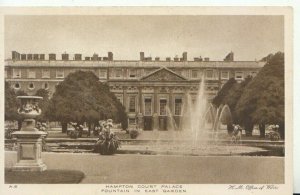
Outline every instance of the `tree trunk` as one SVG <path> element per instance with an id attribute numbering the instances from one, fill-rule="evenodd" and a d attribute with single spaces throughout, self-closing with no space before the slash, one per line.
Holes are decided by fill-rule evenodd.
<path id="1" fill-rule="evenodd" d="M 62 133 L 66 133 L 67 131 L 67 122 L 61 122 L 62 128 Z"/>
<path id="2" fill-rule="evenodd" d="M 246 122 L 245 125 L 246 136 L 252 136 L 253 127 L 254 127 L 253 123 L 251 122 Z"/>
<path id="3" fill-rule="evenodd" d="M 22 120 L 18 120 L 18 129 L 19 131 L 22 127 Z"/>
<path id="4" fill-rule="evenodd" d="M 285 137 L 285 128 L 284 123 L 280 123 L 279 126 L 279 131 L 281 139 L 284 139 Z"/>
<path id="5" fill-rule="evenodd" d="M 260 136 L 260 137 L 265 138 L 265 124 L 259 124 Z"/>

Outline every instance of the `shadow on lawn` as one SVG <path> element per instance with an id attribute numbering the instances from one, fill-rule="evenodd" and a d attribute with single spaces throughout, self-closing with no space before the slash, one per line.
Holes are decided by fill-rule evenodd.
<path id="1" fill-rule="evenodd" d="M 41 172 L 15 172 L 10 169 L 5 169 L 5 183 L 8 184 L 69 184 L 80 183 L 81 181 L 84 177 L 85 176 L 83 172 L 74 170 L 48 170 Z"/>

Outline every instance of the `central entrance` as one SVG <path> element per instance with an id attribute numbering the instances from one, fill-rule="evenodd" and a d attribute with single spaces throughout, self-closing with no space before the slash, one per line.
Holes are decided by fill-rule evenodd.
<path id="1" fill-rule="evenodd" d="M 163 130 L 163 131 L 167 130 L 167 99 L 165 98 L 161 98 L 159 102 L 159 130 Z"/>

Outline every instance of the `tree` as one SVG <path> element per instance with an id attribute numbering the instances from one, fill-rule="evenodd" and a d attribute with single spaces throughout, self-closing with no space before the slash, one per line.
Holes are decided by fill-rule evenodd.
<path id="1" fill-rule="evenodd" d="M 213 100 L 213 104 L 217 106 L 217 107 L 222 104 L 225 105 L 226 103 L 229 107 L 232 115 L 232 119 L 233 123 L 239 123 L 243 122 L 244 125 L 247 130 L 250 129 L 252 130 L 251 124 L 249 124 L 246 120 L 242 122 L 240 117 L 236 112 L 236 105 L 238 101 L 243 93 L 245 89 L 248 84 L 252 79 L 252 77 L 246 77 L 245 80 L 240 83 L 239 83 L 233 78 L 229 79 L 224 85 Z M 232 128 L 232 124 L 227 124 L 227 127 L 228 133 L 231 133 L 233 129 Z"/>
<path id="2" fill-rule="evenodd" d="M 254 123 L 259 124 L 262 138 L 265 136 L 265 124 L 279 124 L 281 137 L 285 138 L 284 137 L 284 53 L 278 52 L 274 55 L 267 55 L 270 56 L 266 65 L 262 69 L 259 73 L 249 84 L 239 100 L 236 107 L 237 113 L 241 118 L 246 117 L 250 117 L 253 124 Z"/>
<path id="3" fill-rule="evenodd" d="M 38 118 L 38 120 L 45 121 L 47 120 L 47 114 L 50 114 L 47 112 L 50 101 L 49 98 L 49 91 L 45 89 L 40 89 L 38 90 L 37 90 L 35 95 L 38 96 L 43 97 L 43 99 L 39 101 L 39 107 L 41 108 L 42 112 L 42 113 Z"/>
<path id="4" fill-rule="evenodd" d="M 8 82 L 5 82 L 5 120 L 18 120 L 19 118 L 19 116 L 17 112 L 18 107 L 18 103 L 16 98 L 17 96 L 15 92 L 10 86 Z"/>
<path id="5" fill-rule="evenodd" d="M 20 131 L 22 122 L 22 117 L 19 115 L 17 111 L 20 106 L 20 102 L 18 101 L 17 100 L 17 96 L 28 95 L 23 91 L 19 91 L 15 92 L 14 89 L 11 88 L 9 83 L 7 82 L 5 82 L 5 120 L 14 121 L 18 121 L 18 128 Z"/>
<path id="6" fill-rule="evenodd" d="M 212 102 L 215 106 L 219 107 L 221 104 L 225 104 L 224 99 L 225 101 L 225 98 L 232 87 L 236 84 L 236 80 L 234 78 L 230 78 L 223 86 L 221 89 L 213 99 Z"/>
<path id="7" fill-rule="evenodd" d="M 127 122 L 127 116 L 124 108 L 112 92 L 109 91 L 108 85 L 100 82 L 98 78 L 95 74 L 91 72 L 78 71 L 68 75 L 63 82 L 60 83 L 56 86 L 56 90 L 50 102 L 50 104 L 47 110 L 47 115 L 50 119 L 55 120 L 61 121 L 63 125 L 63 132 L 67 131 L 66 130 L 66 126 L 68 122 L 76 122 L 79 124 L 86 122 L 89 124 L 96 124 L 100 120 L 105 120 L 111 118 L 117 122 L 121 122 L 125 117 Z"/>

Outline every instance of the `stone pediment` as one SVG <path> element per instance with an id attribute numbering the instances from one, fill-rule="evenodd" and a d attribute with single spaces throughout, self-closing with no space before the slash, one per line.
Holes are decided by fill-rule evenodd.
<path id="1" fill-rule="evenodd" d="M 184 81 L 188 80 L 184 77 L 172 71 L 171 70 L 164 67 L 164 68 L 159 69 L 145 76 L 140 79 L 142 81 Z"/>

